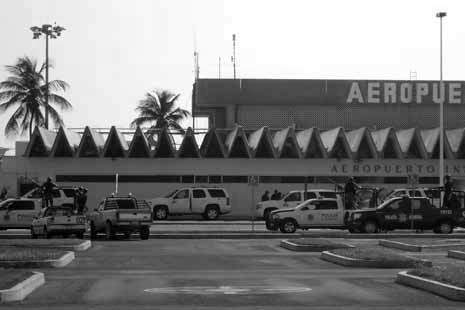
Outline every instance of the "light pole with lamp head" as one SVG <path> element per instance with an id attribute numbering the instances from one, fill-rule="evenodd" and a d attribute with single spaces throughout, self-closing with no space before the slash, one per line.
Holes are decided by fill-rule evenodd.
<path id="1" fill-rule="evenodd" d="M 439 156 L 439 183 L 442 188 L 444 185 L 444 178 L 443 180 L 444 174 L 444 109 L 445 93 L 445 89 L 443 83 L 443 60 L 442 53 L 443 55 L 442 38 L 442 24 L 443 18 L 447 16 L 446 12 L 439 12 L 435 15 L 440 19 L 440 81 L 439 85 L 440 103 L 440 131 L 439 135 L 440 140 L 439 141 L 440 145 Z"/>
<path id="2" fill-rule="evenodd" d="M 48 73 L 49 69 L 49 60 L 48 53 L 49 39 L 55 39 L 61 35 L 61 32 L 66 28 L 56 25 L 44 24 L 40 27 L 34 26 L 29 29 L 33 32 L 33 39 L 39 39 L 42 34 L 46 35 L 45 36 L 46 46 L 46 50 L 45 54 L 46 58 L 45 70 L 46 69 L 45 76 L 46 82 L 45 80 L 46 85 L 45 94 L 45 128 L 48 129 L 49 127 L 49 79 Z"/>

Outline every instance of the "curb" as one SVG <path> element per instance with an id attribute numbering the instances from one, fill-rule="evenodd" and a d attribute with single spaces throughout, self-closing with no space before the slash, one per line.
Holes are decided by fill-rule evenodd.
<path id="1" fill-rule="evenodd" d="M 3 303 L 17 301 L 21 301 L 25 299 L 29 294 L 39 287 L 45 283 L 45 278 L 43 273 L 38 272 L 34 272 L 34 274 L 28 278 L 9 289 L 4 290 L 0 290 L 0 303 Z"/>
<path id="2" fill-rule="evenodd" d="M 453 300 L 458 301 L 465 301 L 465 289 L 455 286 L 436 281 L 413 275 L 409 275 L 407 271 L 402 271 L 397 274 L 396 282 L 405 285 L 430 292 L 431 293 Z"/>
<path id="3" fill-rule="evenodd" d="M 91 240 L 86 240 L 81 243 L 77 245 L 75 245 L 71 248 L 75 251 L 84 251 L 88 249 L 92 246 Z"/>
<path id="4" fill-rule="evenodd" d="M 465 260 L 465 252 L 461 251 L 451 250 L 449 250 L 447 256 L 451 258 L 462 259 L 460 260 Z"/>
<path id="5" fill-rule="evenodd" d="M 74 252 L 68 250 L 63 256 L 58 259 L 52 260 L 47 260 L 25 261 L 0 261 L 0 267 L 13 268 L 59 268 L 63 267 L 67 265 L 72 261 L 73 261 L 75 257 Z"/>
<path id="6" fill-rule="evenodd" d="M 379 245 L 390 248 L 400 249 L 401 250 L 415 252 L 420 252 L 427 249 L 443 249 L 460 248 L 465 247 L 465 243 L 457 243 L 433 245 L 419 245 L 409 244 L 401 242 L 388 240 L 379 240 Z"/>
<path id="7" fill-rule="evenodd" d="M 340 243 L 336 243 L 324 245 L 315 245 L 317 244 L 311 245 L 305 245 L 297 244 L 289 240 L 281 240 L 280 245 L 283 248 L 294 251 L 307 252 L 320 252 L 338 248 L 353 248 L 354 246 L 347 244 Z"/>
<path id="8" fill-rule="evenodd" d="M 387 264 L 381 264 L 377 261 L 369 260 L 356 259 L 343 256 L 332 253 L 328 251 L 321 252 L 320 258 L 323 260 L 347 267 L 370 268 L 392 268 L 396 269 L 401 268 L 409 268 L 414 267 L 415 263 L 413 262 L 406 262 L 403 264 L 399 264 L 395 266 Z M 426 266 L 432 266 L 432 262 L 425 260 L 420 260 L 421 263 Z"/>

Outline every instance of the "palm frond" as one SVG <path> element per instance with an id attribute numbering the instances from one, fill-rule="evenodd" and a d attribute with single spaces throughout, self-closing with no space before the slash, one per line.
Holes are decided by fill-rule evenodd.
<path id="1" fill-rule="evenodd" d="M 69 87 L 69 86 L 65 81 L 59 80 L 52 80 L 54 81 L 49 81 L 49 90 L 54 91 L 66 91 Z"/>
<path id="2" fill-rule="evenodd" d="M 63 111 L 64 110 L 72 109 L 72 106 L 70 102 L 69 102 L 63 97 L 62 96 L 51 93 L 49 95 L 49 103 L 55 104 L 60 107 Z"/>
<path id="3" fill-rule="evenodd" d="M 61 126 L 63 125 L 63 121 L 61 117 L 57 111 L 51 106 L 49 106 L 49 114 L 51 118 L 56 125 L 60 125 Z"/>
<path id="4" fill-rule="evenodd" d="M 16 104 L 19 104 L 25 97 L 25 95 L 21 93 L 18 93 L 12 97 L 7 101 L 1 104 L 0 105 L 0 111 L 4 111 Z"/>

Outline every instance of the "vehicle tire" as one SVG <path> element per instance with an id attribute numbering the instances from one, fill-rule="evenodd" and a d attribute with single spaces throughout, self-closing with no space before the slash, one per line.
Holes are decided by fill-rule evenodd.
<path id="1" fill-rule="evenodd" d="M 154 221 L 159 220 L 163 220 L 167 219 L 168 215 L 168 211 L 167 207 L 163 206 L 155 206 L 153 210 L 153 219 Z"/>
<path id="2" fill-rule="evenodd" d="M 30 228 L 31 234 L 31 238 L 33 239 L 37 239 L 38 237 L 37 233 L 36 235 L 33 229 L 33 227 Z"/>
<path id="3" fill-rule="evenodd" d="M 44 225 L 43 234 L 46 239 L 50 239 L 51 237 L 51 233 L 47 231 L 47 229 Z"/>
<path id="4" fill-rule="evenodd" d="M 281 223 L 280 227 L 280 231 L 283 233 L 293 233 L 296 231 L 297 227 L 295 220 L 291 219 L 286 219 Z"/>
<path id="5" fill-rule="evenodd" d="M 140 236 L 141 240 L 148 240 L 150 235 L 150 227 L 148 226 L 142 226 L 140 232 Z"/>
<path id="6" fill-rule="evenodd" d="M 217 206 L 207 206 L 204 213 L 204 218 L 207 220 L 214 220 L 218 218 L 219 214 L 219 210 Z"/>
<path id="7" fill-rule="evenodd" d="M 90 239 L 92 240 L 96 239 L 97 235 L 96 227 L 95 226 L 93 222 L 91 222 L 90 227 Z"/>
<path id="8" fill-rule="evenodd" d="M 360 230 L 355 228 L 348 228 L 348 231 L 351 233 L 360 233 Z"/>
<path id="9" fill-rule="evenodd" d="M 115 233 L 113 229 L 112 224 L 109 222 L 107 222 L 105 226 L 105 236 L 106 240 L 110 240 L 114 239 L 115 235 Z"/>
<path id="10" fill-rule="evenodd" d="M 266 220 L 266 228 L 271 231 L 277 231 L 279 227 L 276 224 L 269 220 Z"/>
<path id="11" fill-rule="evenodd" d="M 131 236 L 131 232 L 124 232 L 124 238 L 126 239 L 130 239 Z"/>
<path id="12" fill-rule="evenodd" d="M 362 228 L 363 232 L 368 233 L 377 233 L 379 229 L 377 223 L 373 221 L 366 221 L 365 223 L 364 221 Z"/>
<path id="13" fill-rule="evenodd" d="M 453 228 L 452 224 L 448 221 L 441 221 L 436 227 L 436 233 L 444 234 L 448 234 L 452 233 L 453 229 Z"/>

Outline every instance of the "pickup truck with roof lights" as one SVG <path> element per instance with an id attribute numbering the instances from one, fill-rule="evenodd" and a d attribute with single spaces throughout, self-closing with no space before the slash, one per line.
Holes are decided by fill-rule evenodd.
<path id="1" fill-rule="evenodd" d="M 85 233 L 88 229 L 88 224 L 84 215 L 75 213 L 72 207 L 62 206 L 57 207 L 48 207 L 42 210 L 38 216 L 33 219 L 31 226 L 31 237 L 34 239 L 40 236 L 47 238 L 49 238 L 54 235 L 62 235 L 64 238 L 70 235 L 74 235 L 78 238 L 83 238 Z"/>
<path id="2" fill-rule="evenodd" d="M 463 203 L 457 203 L 452 206 L 439 208 L 432 204 L 430 199 L 423 197 L 395 197 L 383 202 L 381 205 L 374 209 L 359 210 L 353 211 L 347 221 L 347 225 L 352 232 L 376 233 L 380 231 L 388 231 L 396 229 L 404 229 L 427 230 L 431 229 L 436 233 L 448 234 L 452 232 L 455 227 L 465 227 L 465 208 L 463 208 Z M 463 200 L 463 196 L 456 198 Z"/>

